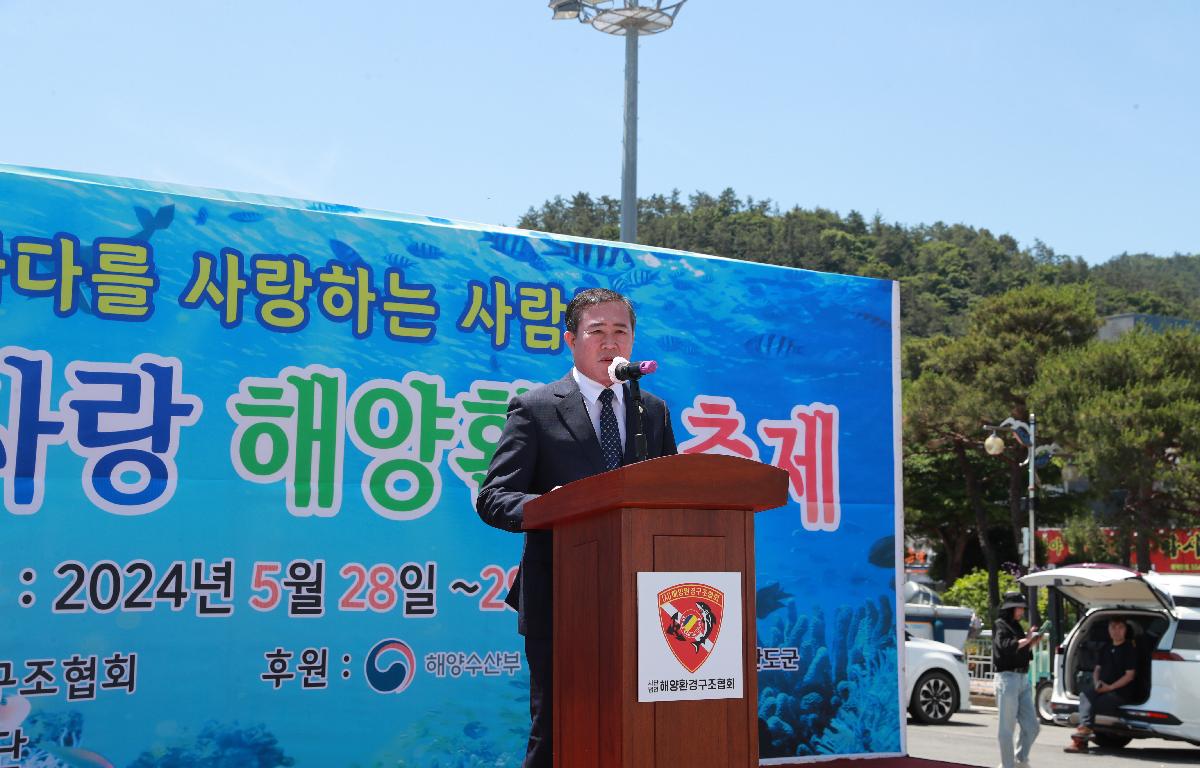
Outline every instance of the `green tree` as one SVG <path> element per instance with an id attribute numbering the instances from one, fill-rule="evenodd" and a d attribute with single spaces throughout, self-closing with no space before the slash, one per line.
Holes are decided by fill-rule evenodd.
<path id="1" fill-rule="evenodd" d="M 986 463 L 982 451 L 982 423 L 1010 416 L 1028 420 L 1029 391 L 1034 382 L 1039 363 L 1052 352 L 1082 344 L 1096 331 L 1094 296 L 1085 285 L 1060 286 L 1026 286 L 980 302 L 969 314 L 965 335 L 936 344 L 920 344 L 909 353 L 908 362 L 920 356 L 920 375 L 906 388 L 904 397 L 906 461 L 917 471 L 934 460 L 933 455 L 944 454 L 943 463 L 953 458 L 954 477 L 961 478 L 964 506 L 973 512 L 975 530 L 990 578 L 990 606 L 999 602 L 998 557 L 988 533 L 996 515 L 988 500 L 995 497 L 997 481 L 1007 488 L 1008 521 L 1018 542 L 1022 525 L 1023 473 L 1017 453 L 1002 455 L 1003 462 Z M 932 505 L 912 515 L 923 524 L 938 508 L 934 500 L 947 495 L 939 489 L 922 490 L 920 483 L 945 483 L 945 478 L 929 478 L 915 470 L 905 488 L 910 500 Z"/>
<path id="2" fill-rule="evenodd" d="M 970 330 L 953 352 L 961 357 L 957 363 L 965 368 L 993 406 L 995 423 L 1009 416 L 1028 423 L 1032 409 L 1028 394 L 1036 379 L 1039 365 L 1049 354 L 1079 346 L 1094 336 L 1097 326 L 1094 294 L 1087 286 L 1075 285 L 1055 287 L 1033 285 L 982 301 L 972 315 Z M 1028 459 L 1028 449 L 1016 440 L 1008 440 L 1001 458 L 1009 468 L 1007 488 L 1009 520 L 1015 541 L 1020 541 L 1025 518 L 1022 508 L 1028 486 L 1027 466 L 1021 466 Z"/>
<path id="3" fill-rule="evenodd" d="M 965 575 L 953 583 L 942 595 L 944 602 L 950 605 L 959 605 L 969 607 L 981 617 L 987 617 L 987 625 L 992 625 L 998 616 L 998 612 L 991 610 L 988 601 L 988 575 L 985 571 L 977 569 Z M 1022 591 L 1021 586 L 1013 575 L 1007 572 L 1001 572 L 999 579 L 1001 592 Z M 1040 616 L 1047 616 L 1048 594 L 1046 590 L 1039 590 L 1037 602 Z"/>
<path id="4" fill-rule="evenodd" d="M 974 521 L 974 533 L 978 540 L 990 578 L 989 589 L 991 605 L 999 604 L 998 578 L 999 560 L 988 533 L 994 521 L 994 510 L 985 502 L 986 486 L 994 477 L 979 460 L 979 416 L 988 406 L 986 399 L 959 371 L 949 371 L 941 367 L 941 360 L 936 357 L 926 361 L 927 366 L 920 377 L 904 389 L 904 444 L 906 468 L 914 461 L 914 470 L 926 462 L 947 467 L 948 473 L 939 477 L 916 471 L 906 477 L 906 516 L 922 522 L 936 518 L 939 511 L 946 512 L 945 504 L 909 512 L 912 503 L 926 502 L 945 496 L 940 487 L 951 478 L 956 478 L 961 484 L 962 498 Z"/>
<path id="5" fill-rule="evenodd" d="M 996 618 L 995 604 L 989 602 L 989 575 L 986 570 L 975 569 L 953 582 L 949 588 L 941 595 L 945 604 L 969 607 L 982 618 L 986 617 L 988 627 Z M 1000 572 L 998 579 L 998 584 L 1001 592 L 1018 591 L 1020 587 L 1015 578 L 1007 572 Z"/>
<path id="6" fill-rule="evenodd" d="M 1170 527 L 1191 515 L 1200 505 L 1200 465 L 1196 460 L 1200 455 L 1200 333 L 1178 330 L 1156 333 L 1140 327 L 1112 342 L 1097 341 L 1058 355 L 1043 366 L 1031 396 L 1042 405 L 1045 415 L 1097 492 L 1122 498 L 1121 528 L 1134 533 L 1138 568 L 1148 570 L 1150 543 L 1158 527 Z"/>
<path id="7" fill-rule="evenodd" d="M 1200 321 L 1200 255 L 1176 255 L 1165 259 L 1147 254 L 1122 254 L 1091 270 L 1092 279 L 1099 289 L 1102 302 L 1101 311 L 1105 314 L 1132 312 L 1180 316 Z"/>
<path id="8" fill-rule="evenodd" d="M 1068 517 L 1063 527 L 1063 536 L 1070 554 L 1070 562 L 1118 563 L 1123 559 L 1115 550 L 1112 542 L 1105 533 L 1093 514 L 1081 513 Z"/>

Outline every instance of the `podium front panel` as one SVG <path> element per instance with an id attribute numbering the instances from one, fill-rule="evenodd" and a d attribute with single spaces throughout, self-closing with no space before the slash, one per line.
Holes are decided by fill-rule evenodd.
<path id="1" fill-rule="evenodd" d="M 554 752 L 558 768 L 673 768 L 683 765 L 752 766 L 758 761 L 753 512 L 749 509 L 700 509 L 706 498 L 690 504 L 644 507 L 600 507 L 589 512 L 582 486 L 568 509 L 545 514 L 554 532 Z M 741 573 L 743 697 L 684 701 L 638 702 L 637 573 L 657 571 Z"/>
<path id="2" fill-rule="evenodd" d="M 624 510 L 622 532 L 628 538 L 627 561 L 623 569 L 624 587 L 632 593 L 625 602 L 627 613 L 625 621 L 631 629 L 624 666 L 623 701 L 628 702 L 629 714 L 625 724 L 632 730 L 625 766 L 674 766 L 683 764 L 743 766 L 753 764 L 757 760 L 756 666 L 753 612 L 753 544 L 752 513 L 716 510 Z M 743 698 L 637 703 L 636 573 L 640 571 L 737 571 L 742 573 L 743 605 Z"/>

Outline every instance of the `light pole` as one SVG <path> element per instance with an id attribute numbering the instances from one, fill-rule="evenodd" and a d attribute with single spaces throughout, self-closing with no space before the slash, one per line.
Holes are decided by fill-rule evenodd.
<path id="1" fill-rule="evenodd" d="M 1036 527 L 1035 516 L 1036 468 L 1036 415 L 1031 412 L 1028 424 L 1009 417 L 998 425 L 984 425 L 984 430 L 990 430 L 991 434 L 984 442 L 985 451 L 990 455 L 997 456 L 1004 452 L 1005 444 L 996 432 L 1000 430 L 1011 431 L 1020 443 L 1028 448 L 1028 454 L 1025 462 L 1028 466 L 1027 502 L 1029 521 L 1027 532 L 1028 540 L 1025 544 L 1025 564 L 1027 572 L 1031 572 L 1036 564 L 1036 547 L 1035 543 Z"/>
<path id="2" fill-rule="evenodd" d="M 601 32 L 625 37 L 625 81 L 624 126 L 620 235 L 622 241 L 632 243 L 637 240 L 637 130 L 638 36 L 656 34 L 670 28 L 686 0 L 549 0 L 553 19 L 576 19 L 583 23 L 588 23 Z"/>
<path id="3" fill-rule="evenodd" d="M 1005 449 L 1004 441 L 996 432 L 1000 430 L 1012 432 L 1019 443 L 1027 447 L 1028 453 L 1024 464 L 1028 464 L 1028 474 L 1027 505 L 1029 518 L 1025 548 L 1025 565 L 1026 573 L 1032 572 L 1036 565 L 1036 531 L 1035 508 L 1036 478 L 1036 416 L 1031 411 L 1028 424 L 1012 418 L 1007 418 L 998 425 L 984 425 L 984 430 L 991 430 L 991 435 L 983 441 L 985 450 L 989 455 L 997 456 L 1003 453 Z M 1036 588 L 1030 587 L 1028 591 L 1030 621 L 1035 624 L 1038 622 Z"/>

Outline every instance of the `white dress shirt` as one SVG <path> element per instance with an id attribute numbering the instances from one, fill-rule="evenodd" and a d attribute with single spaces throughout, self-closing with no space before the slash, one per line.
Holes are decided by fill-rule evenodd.
<path id="1" fill-rule="evenodd" d="M 598 440 L 600 436 L 600 418 L 602 405 L 599 401 L 600 393 L 605 388 L 573 367 L 572 375 L 579 387 L 586 408 Z M 624 401 L 624 385 L 617 384 L 609 387 L 614 393 L 612 404 L 617 423 L 622 448 L 623 452 L 626 440 L 626 407 Z"/>

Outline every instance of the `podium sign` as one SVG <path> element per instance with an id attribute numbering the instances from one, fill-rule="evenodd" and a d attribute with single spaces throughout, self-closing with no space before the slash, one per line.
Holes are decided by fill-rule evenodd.
<path id="1" fill-rule="evenodd" d="M 743 698 L 744 649 L 742 643 L 742 574 L 738 572 L 638 572 L 637 577 L 638 649 L 638 702 L 648 702 Z"/>

